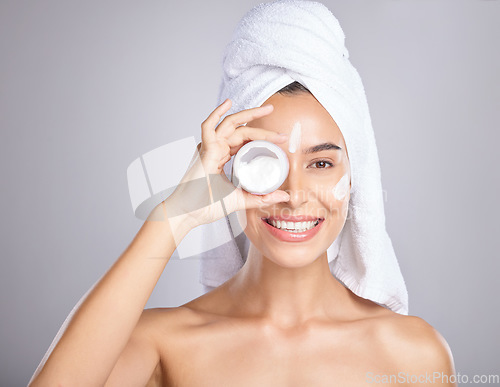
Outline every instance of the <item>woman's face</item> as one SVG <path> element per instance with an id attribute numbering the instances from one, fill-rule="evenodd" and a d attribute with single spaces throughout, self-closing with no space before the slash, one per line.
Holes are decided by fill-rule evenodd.
<path id="1" fill-rule="evenodd" d="M 248 123 L 248 126 L 266 129 L 289 134 L 289 141 L 279 145 L 287 154 L 290 167 L 288 177 L 279 189 L 287 191 L 290 195 L 290 201 L 264 207 L 239 211 L 237 215 L 241 225 L 245 225 L 244 229 L 245 233 L 255 247 L 267 258 L 282 266 L 289 267 L 300 267 L 310 263 L 322 255 L 338 236 L 345 223 L 350 195 L 350 167 L 343 135 L 333 119 L 322 105 L 309 92 L 285 96 L 276 93 L 263 104 L 271 104 L 275 107 L 272 113 Z"/>

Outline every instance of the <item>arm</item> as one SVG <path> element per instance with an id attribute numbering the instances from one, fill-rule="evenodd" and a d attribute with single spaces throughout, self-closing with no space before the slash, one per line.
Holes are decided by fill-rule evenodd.
<path id="1" fill-rule="evenodd" d="M 218 200 L 211 200 L 213 190 L 232 193 L 223 198 L 228 213 L 241 209 L 258 207 L 289 200 L 289 194 L 279 190 L 266 195 L 252 195 L 234 187 L 223 172 L 223 166 L 241 147 L 245 141 L 266 140 L 281 143 L 287 140 L 273 131 L 241 125 L 270 113 L 273 109 L 253 108 L 229 115 L 217 126 L 222 115 L 230 109 L 229 99 L 216 108 L 202 124 L 202 142 L 181 182 L 171 196 L 154 209 L 129 246 L 103 277 L 96 284 L 72 316 L 59 339 L 44 363 L 44 359 L 30 382 L 29 386 L 90 386 L 117 385 L 146 383 L 159 359 L 148 321 L 149 312 L 143 314 L 144 307 L 173 252 L 188 232 L 199 225 L 212 222 L 224 216 L 221 204 Z M 207 188 L 194 183 L 201 177 L 207 178 Z M 209 176 L 219 176 L 215 183 L 211 183 Z M 223 184 L 214 188 L 212 184 Z"/>
<path id="2" fill-rule="evenodd" d="M 142 348 L 143 353 L 148 353 L 146 361 L 152 362 L 155 356 L 146 345 L 143 324 L 138 324 L 148 299 L 176 247 L 175 240 L 180 241 L 191 229 L 190 218 L 179 217 L 170 221 L 146 221 L 125 251 L 94 287 L 78 308 L 43 366 L 39 368 L 28 386 L 103 386 L 125 348 Z M 154 218 L 165 215 L 172 204 L 167 199 L 151 213 Z M 144 384 L 149 380 L 149 375 L 143 374 Z"/>
<path id="3" fill-rule="evenodd" d="M 163 377 L 160 359 L 160 345 L 155 334 L 154 327 L 158 326 L 157 314 L 162 312 L 160 309 L 149 309 L 144 311 L 125 348 L 121 354 L 110 375 L 104 387 L 145 386 L 150 387 L 163 385 Z"/>

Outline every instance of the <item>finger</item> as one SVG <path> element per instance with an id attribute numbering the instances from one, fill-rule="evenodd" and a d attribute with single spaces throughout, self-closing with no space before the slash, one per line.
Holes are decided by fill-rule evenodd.
<path id="1" fill-rule="evenodd" d="M 264 116 L 269 114 L 274 110 L 273 105 L 268 104 L 263 106 L 249 109 L 243 110 L 239 112 L 226 116 L 218 126 L 216 132 L 219 136 L 226 137 L 230 136 L 238 126 L 245 124 L 253 120 Z"/>
<path id="2" fill-rule="evenodd" d="M 218 165 L 218 169 L 222 170 L 221 171 L 221 173 L 223 173 L 223 169 L 225 164 L 231 159 L 231 154 L 229 153 L 222 159 L 221 159 L 219 164 Z"/>
<path id="3" fill-rule="evenodd" d="M 251 194 L 245 191 L 244 191 L 243 195 L 245 202 L 245 208 L 248 209 L 266 207 L 275 204 L 283 202 L 288 202 L 290 199 L 290 195 L 286 192 L 282 190 L 277 190 L 273 192 L 265 195 L 257 195 Z"/>
<path id="4" fill-rule="evenodd" d="M 278 133 L 270 130 L 259 128 L 245 126 L 237 129 L 227 140 L 229 146 L 231 150 L 231 155 L 234 155 L 247 141 L 262 140 L 268 141 L 279 144 L 288 141 L 288 133 Z"/>
<path id="5" fill-rule="evenodd" d="M 202 142 L 210 142 L 215 141 L 215 129 L 217 124 L 222 116 L 231 108 L 232 102 L 230 99 L 227 99 L 215 109 L 212 112 L 201 124 L 202 134 Z"/>
<path id="6" fill-rule="evenodd" d="M 247 209 L 268 207 L 268 206 L 282 202 L 287 202 L 290 200 L 290 196 L 287 192 L 280 190 L 275 191 L 266 195 L 259 195 L 251 194 L 240 187 L 232 187 L 236 188 L 229 195 L 224 198 L 224 203 L 228 212 Z"/>

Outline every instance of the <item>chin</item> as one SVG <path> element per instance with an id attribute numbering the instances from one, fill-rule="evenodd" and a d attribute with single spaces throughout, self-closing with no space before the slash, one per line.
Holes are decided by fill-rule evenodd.
<path id="1" fill-rule="evenodd" d="M 334 216 L 332 212 L 328 213 L 323 212 L 323 218 L 312 215 L 276 216 L 248 211 L 240 222 L 245 221 L 244 233 L 258 251 L 265 257 L 277 265 L 286 268 L 296 268 L 305 267 L 324 255 L 341 231 L 346 219 Z M 319 213 L 319 211 L 311 211 L 311 213 Z"/>
<path id="2" fill-rule="evenodd" d="M 255 247 L 265 258 L 282 267 L 287 268 L 299 268 L 309 265 L 325 254 L 327 250 L 333 242 L 338 234 L 325 222 L 322 226 L 326 226 L 311 239 L 305 241 L 297 242 L 283 241 L 273 235 L 270 235 L 267 231 L 263 232 L 256 227 L 250 227 L 245 230 L 245 234 Z"/>
<path id="3" fill-rule="evenodd" d="M 323 252 L 315 257 L 308 256 L 304 255 L 300 256 L 296 254 L 286 254 L 282 252 L 277 255 L 267 254 L 263 254 L 265 258 L 271 261 L 275 264 L 283 268 L 298 268 L 305 267 L 311 264 L 325 252 Z"/>

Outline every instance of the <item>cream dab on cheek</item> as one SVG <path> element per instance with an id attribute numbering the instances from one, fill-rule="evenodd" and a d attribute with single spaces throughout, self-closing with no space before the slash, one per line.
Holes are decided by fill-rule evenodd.
<path id="1" fill-rule="evenodd" d="M 290 153 L 295 153 L 298 148 L 300 147 L 301 139 L 301 125 L 299 121 L 297 121 L 294 125 L 291 132 L 289 140 L 289 145 L 288 149 Z"/>
<path id="2" fill-rule="evenodd" d="M 344 174 L 344 175 L 339 181 L 333 189 L 333 194 L 335 199 L 338 200 L 343 200 L 347 194 L 349 190 L 349 178 L 348 174 Z"/>

